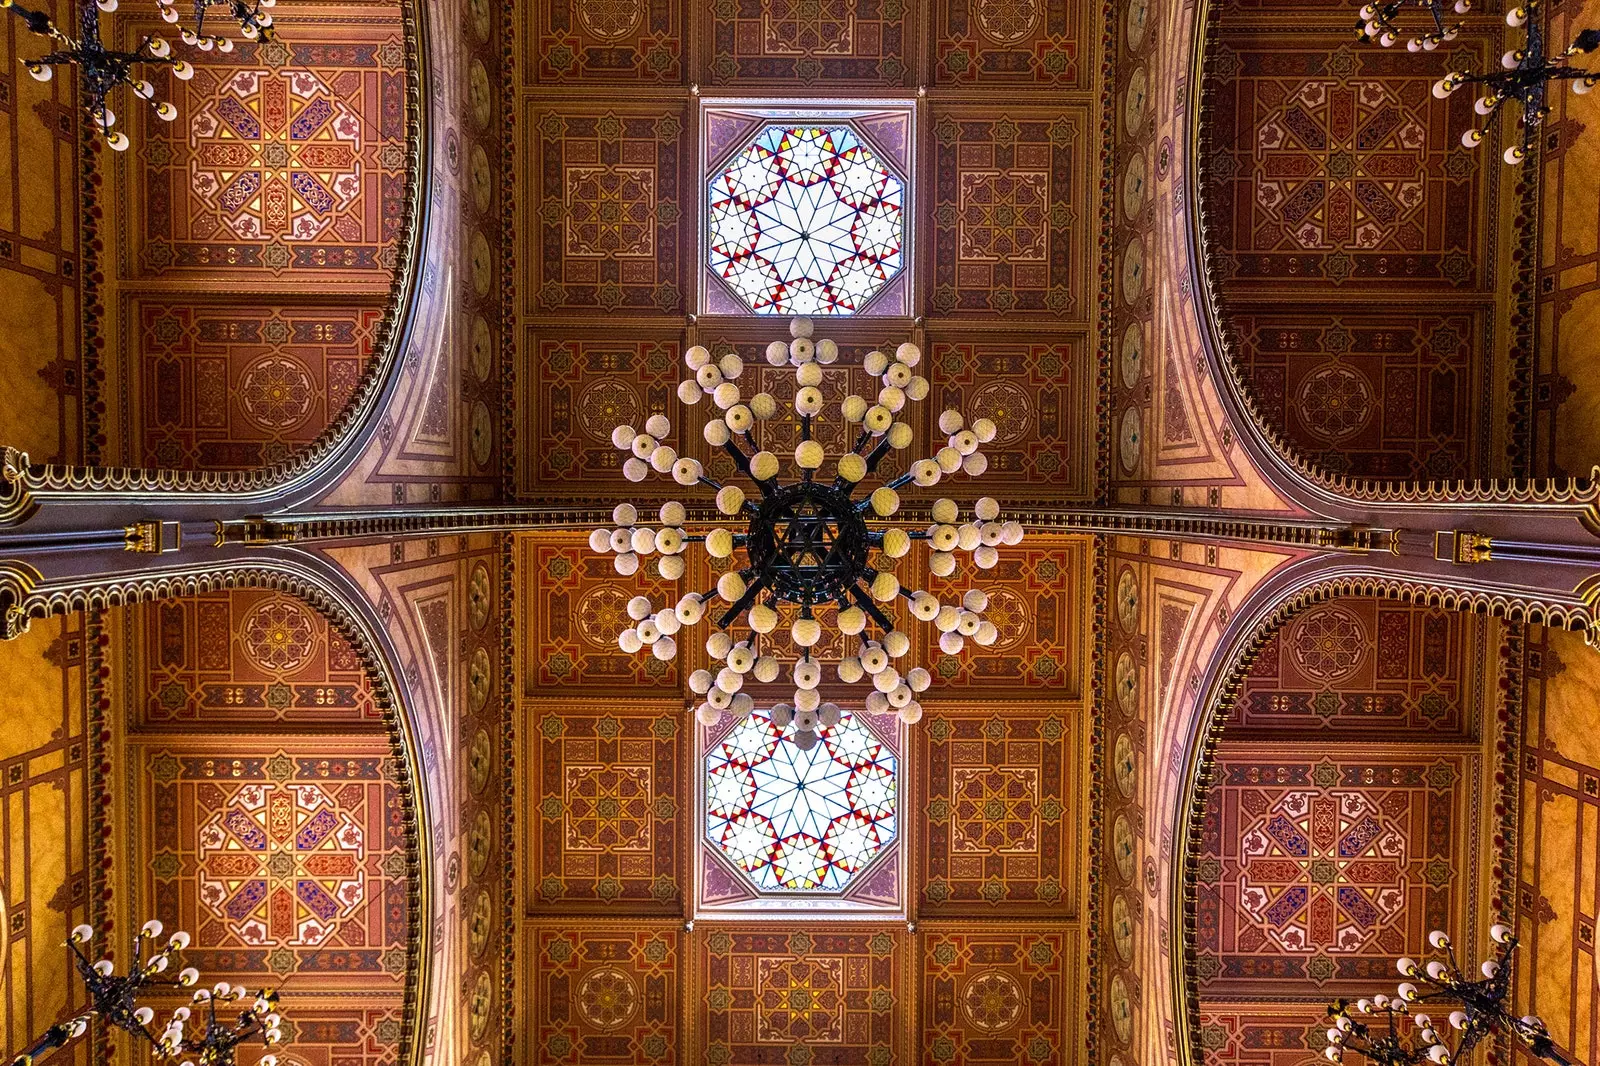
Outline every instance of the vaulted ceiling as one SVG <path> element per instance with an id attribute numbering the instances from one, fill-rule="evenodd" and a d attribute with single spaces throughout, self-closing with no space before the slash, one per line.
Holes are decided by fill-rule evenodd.
<path id="1" fill-rule="evenodd" d="M 113 155 L 85 136 L 67 84 L 16 76 L 32 44 L 7 17 L 0 136 L 13 179 L 0 188 L 0 440 L 43 464 L 128 466 L 129 498 L 156 503 L 175 482 L 239 491 L 303 476 L 294 506 L 379 515 L 357 535 L 296 546 L 307 580 L 259 571 L 88 602 L 69 598 L 0 653 L 19 724 L 0 745 L 3 1038 L 11 1049 L 82 1000 L 55 946 L 75 922 L 162 920 L 191 929 L 208 978 L 280 983 L 292 1005 L 294 1066 L 465 1063 L 999 1062 L 1307 1066 L 1329 996 L 1386 984 L 1389 963 L 1440 924 L 1476 945 L 1492 918 L 1510 916 L 1531 949 L 1525 991 L 1568 1048 L 1595 1056 L 1594 885 L 1572 879 L 1571 853 L 1594 854 L 1593 654 L 1570 634 L 1296 577 L 1323 544 L 1069 532 L 1064 508 L 1306 518 L 1313 486 L 1373 495 L 1372 481 L 1575 474 L 1600 459 L 1588 372 L 1596 242 L 1593 97 L 1556 97 L 1536 170 L 1456 147 L 1469 100 L 1427 92 L 1454 56 L 1496 57 L 1509 32 L 1493 7 L 1446 51 L 1413 57 L 1352 42 L 1345 0 L 1090 3 L 1085 0 L 474 0 L 437 7 L 283 2 L 282 43 L 199 57 L 173 125 L 137 118 L 134 150 Z M 948 658 L 920 634 L 913 653 L 937 674 L 921 723 L 896 733 L 902 832 L 871 884 L 892 917 L 803 922 L 704 907 L 724 869 L 702 844 L 700 756 L 718 735 L 695 723 L 687 676 L 708 659 L 693 638 L 668 663 L 617 650 L 627 596 L 706 588 L 716 571 L 701 564 L 680 582 L 618 577 L 585 534 L 615 499 L 652 507 L 682 492 L 623 479 L 611 427 L 665 414 L 674 446 L 727 474 L 676 388 L 689 345 L 741 353 L 755 385 L 788 399 L 789 377 L 760 358 L 785 321 L 739 314 L 703 265 L 704 171 L 765 105 L 870 110 L 866 137 L 909 180 L 908 268 L 868 315 L 818 322 L 844 353 L 821 386 L 829 398 L 867 391 L 860 355 L 914 340 L 932 391 L 911 425 L 922 455 L 946 405 L 995 419 L 999 432 L 982 486 L 1034 526 L 995 570 L 926 581 L 941 596 L 981 583 L 1002 639 Z M 387 536 L 412 512 L 522 504 L 522 532 Z M 157 27 L 127 1 L 110 23 L 123 43 Z M 316 817 L 342 827 L 334 838 L 270 835 Z M 774 451 L 793 446 L 792 418 L 761 428 Z"/>

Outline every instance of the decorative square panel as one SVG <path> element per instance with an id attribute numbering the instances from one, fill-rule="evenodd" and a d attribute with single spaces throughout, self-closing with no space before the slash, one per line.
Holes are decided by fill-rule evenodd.
<path id="1" fill-rule="evenodd" d="M 1092 80 L 1098 33 L 1096 22 L 1099 8 L 1073 0 L 938 0 L 933 45 L 934 81 L 940 85 L 1016 86 L 1028 90 L 1042 87 L 1087 88 Z"/>
<path id="2" fill-rule="evenodd" d="M 664 661 L 645 653 L 629 655 L 618 647 L 617 634 L 634 624 L 625 611 L 628 600 L 637 595 L 649 596 L 656 604 L 675 603 L 689 586 L 648 576 L 648 566 L 626 579 L 614 572 L 613 557 L 592 552 L 584 534 L 552 534 L 526 538 L 521 543 L 522 563 L 528 607 L 524 629 L 524 691 L 527 696 L 546 694 L 548 690 L 581 688 L 585 696 L 606 693 L 626 695 L 641 687 L 676 692 L 681 682 L 676 660 Z"/>
<path id="3" fill-rule="evenodd" d="M 1026 927 L 986 930 L 932 924 L 922 926 L 920 996 L 921 1062 L 927 1066 L 950 1062 L 1008 1064 L 1027 1062 L 1057 1066 L 1074 1061 L 1071 1050 L 1079 1038 L 1073 1027 L 1079 1018 L 1072 1008 L 1073 956 L 1078 950 L 1075 934 L 1063 930 Z"/>
<path id="4" fill-rule="evenodd" d="M 705 923 L 696 938 L 692 1029 L 698 1041 L 690 1061 L 740 1066 L 794 1061 L 880 1063 L 897 1062 L 904 1049 L 904 1016 L 911 1006 L 903 978 L 905 935 L 900 929 L 881 926 L 817 925 L 794 931 L 773 926 L 727 926 Z"/>
<path id="5" fill-rule="evenodd" d="M 791 88 L 797 85 L 821 85 L 833 88 L 906 86 L 911 75 L 909 43 L 913 6 L 897 0 L 724 0 L 709 7 L 706 20 L 709 43 L 705 81 L 718 86 Z"/>
<path id="6" fill-rule="evenodd" d="M 185 958 L 210 978 L 259 980 L 268 975 L 291 986 L 397 988 L 404 977 L 408 931 L 408 868 L 400 794 L 393 782 L 387 738 L 278 737 L 241 740 L 207 736 L 174 738 L 130 747 L 143 815 L 134 820 L 144 827 L 135 868 L 143 870 L 143 910 L 194 936 Z"/>
<path id="7" fill-rule="evenodd" d="M 630 913 L 679 914 L 682 910 L 684 846 L 680 821 L 691 813 L 684 789 L 686 753 L 681 708 L 657 710 L 527 704 L 528 765 L 537 768 L 537 799 L 530 796 L 527 899 L 530 911 L 548 913 L 605 910 L 625 905 Z"/>
<path id="8" fill-rule="evenodd" d="M 984 450 L 990 465 L 975 488 L 998 496 L 1006 503 L 1000 487 L 1026 489 L 1030 495 L 1046 493 L 1088 499 L 1094 494 L 1093 359 L 1087 338 L 1075 337 L 1048 342 L 1035 340 L 931 341 L 926 371 L 935 388 L 927 402 L 935 417 L 946 408 L 958 409 L 969 422 L 983 416 L 996 422 L 997 437 Z"/>
<path id="9" fill-rule="evenodd" d="M 317 1009 L 296 1003 L 286 1019 L 292 1026 L 293 1059 L 308 1066 L 383 1066 L 396 1061 L 400 1046 L 404 1005 L 396 998 L 391 1000 L 361 1000 L 332 1009 Z M 238 1048 L 237 1066 L 257 1066 L 270 1049 L 247 1042 Z M 279 1052 L 279 1062 L 285 1057 Z"/>
<path id="10" fill-rule="evenodd" d="M 382 308 L 197 304 L 192 297 L 141 297 L 132 301 L 128 315 L 129 347 L 137 361 L 134 439 L 135 462 L 168 469 L 255 469 L 283 461 L 311 442 L 341 414 L 357 388 L 369 362 L 383 313 Z"/>
<path id="11" fill-rule="evenodd" d="M 925 818 L 917 822 L 922 915 L 1061 914 L 1073 901 L 1078 876 L 1076 858 L 1079 849 L 1070 802 L 1074 794 L 1078 710 L 1008 705 L 1003 713 L 972 713 L 930 702 L 924 720 L 913 728 L 923 783 Z"/>
<path id="12" fill-rule="evenodd" d="M 1012 108 L 1004 118 L 950 110 L 938 114 L 933 123 L 934 185 L 931 307 L 942 315 L 1047 317 L 1052 323 L 1087 323 L 1095 311 L 1090 291 L 1090 251 L 1096 207 L 1088 202 L 1087 170 L 1096 160 L 1092 140 L 1096 126 L 1083 109 L 1037 112 Z"/>
<path id="13" fill-rule="evenodd" d="M 1454 611 L 1362 598 L 1346 598 L 1319 605 L 1297 615 L 1269 639 L 1252 665 L 1230 723 L 1256 731 L 1287 730 L 1297 739 L 1316 731 L 1336 732 L 1347 739 L 1356 733 L 1397 737 L 1427 733 L 1448 736 L 1465 736 L 1484 712 L 1485 669 L 1493 676 L 1488 625 L 1481 617 Z"/>
<path id="14" fill-rule="evenodd" d="M 1199 868 L 1198 969 L 1202 990 L 1211 995 L 1281 995 L 1288 981 L 1316 996 L 1363 991 L 1389 981 L 1396 957 L 1424 952 L 1430 929 L 1458 930 L 1473 912 L 1478 857 L 1463 838 L 1475 838 L 1476 816 L 1469 804 L 1481 786 L 1478 756 L 1465 753 L 1428 754 L 1374 751 L 1295 760 L 1266 749 L 1225 749 L 1218 761 L 1218 783 L 1205 817 Z"/>
<path id="15" fill-rule="evenodd" d="M 1459 138 L 1474 122 L 1471 93 L 1435 100 L 1430 86 L 1450 70 L 1489 67 L 1497 50 L 1485 37 L 1464 35 L 1441 51 L 1414 54 L 1366 47 L 1350 40 L 1348 32 L 1306 32 L 1290 35 L 1229 34 L 1221 40 L 1213 123 L 1212 218 L 1221 246 L 1233 253 L 1218 260 L 1223 278 L 1269 286 L 1349 286 L 1364 289 L 1477 289 L 1489 283 L 1487 243 L 1491 187 L 1501 172 L 1496 154 L 1462 151 Z"/>
<path id="16" fill-rule="evenodd" d="M 927 573 L 927 552 L 920 547 L 905 558 L 897 571 L 906 588 L 922 587 L 946 603 L 959 603 L 967 590 L 977 588 L 989 596 L 983 617 L 996 625 L 1000 637 L 988 648 L 968 639 L 961 653 L 946 656 L 939 648 L 934 627 L 908 618 L 905 625 L 919 645 L 920 662 L 934 674 L 934 692 L 941 695 L 960 690 L 1074 697 L 1082 692 L 1083 623 L 1081 605 L 1085 599 L 1087 556 L 1085 540 L 1029 533 L 1020 545 L 1000 547 L 998 564 L 986 571 L 979 568 L 968 553 L 958 551 L 956 571 L 944 579 Z M 967 503 L 976 496 L 963 494 L 957 500 Z M 972 519 L 968 508 L 962 521 Z"/>
<path id="17" fill-rule="evenodd" d="M 134 135 L 145 147 L 133 163 L 119 159 L 119 177 L 129 198 L 129 264 L 134 277 L 192 278 L 248 284 L 277 281 L 302 286 L 338 285 L 385 291 L 395 268 L 405 181 L 405 63 L 399 14 L 362 11 L 321 16 L 308 14 L 294 40 L 239 44 L 231 54 L 199 53 L 194 78 L 184 83 L 157 72 L 157 95 L 177 105 L 179 119 L 165 124 L 141 112 Z M 127 46 L 165 24 L 118 24 Z"/>
<path id="18" fill-rule="evenodd" d="M 130 613 L 130 629 L 142 695 L 135 717 L 140 726 L 191 726 L 199 723 L 240 726 L 327 724 L 348 727 L 364 725 L 383 733 L 382 716 L 357 652 L 320 613 L 281 593 L 253 589 L 200 595 L 143 605 Z"/>
<path id="19" fill-rule="evenodd" d="M 528 8 L 533 52 L 524 64 L 528 84 L 612 83 L 633 84 L 682 84 L 685 6 L 677 0 L 550 0 Z"/>
<path id="20" fill-rule="evenodd" d="M 530 172 L 540 175 L 536 202 L 522 205 L 528 229 L 537 234 L 526 286 L 528 309 L 534 312 L 599 311 L 611 314 L 677 314 L 684 308 L 680 258 L 685 207 L 681 198 L 685 121 L 683 107 L 676 105 L 640 110 L 552 110 L 530 103 L 525 114 L 531 153 Z"/>
<path id="21" fill-rule="evenodd" d="M 679 923 L 586 921 L 582 929 L 538 922 L 525 926 L 525 949 L 530 978 L 523 1002 L 530 1017 L 523 1037 L 534 1066 L 672 1064 L 691 1061 L 682 1055 L 680 1022 L 681 975 L 685 972 Z"/>
<path id="22" fill-rule="evenodd" d="M 1303 1066 L 1320 1057 L 1327 1043 L 1325 1034 L 1329 1021 L 1324 1004 L 1306 1005 L 1262 1003 L 1216 1003 L 1204 1001 L 1200 1010 L 1201 1044 L 1206 1050 L 1206 1062 L 1218 1066 Z"/>
<path id="23" fill-rule="evenodd" d="M 527 419 L 531 439 L 526 463 L 533 488 L 542 494 L 569 493 L 593 497 L 603 484 L 629 499 L 646 490 L 672 494 L 680 489 L 670 478 L 652 474 L 646 484 L 635 486 L 624 480 L 620 467 L 630 455 L 613 447 L 610 434 L 618 424 L 629 424 L 641 433 L 649 416 L 660 413 L 673 421 L 673 431 L 661 443 L 681 447 L 683 411 L 676 396 L 676 385 L 685 371 L 678 339 L 552 336 L 530 330 L 527 345 L 530 377 Z M 691 419 L 703 416 L 704 407 L 690 415 Z M 688 427 L 698 437 L 698 421 Z"/>
<path id="24" fill-rule="evenodd" d="M 1480 369 L 1493 359 L 1489 306 L 1448 308 L 1430 300 L 1425 310 L 1373 308 L 1368 300 L 1354 300 L 1347 308 L 1334 304 L 1230 307 L 1229 315 L 1239 360 L 1260 408 L 1280 431 L 1326 470 L 1335 473 L 1400 480 L 1443 480 L 1467 477 L 1486 458 L 1481 454 L 1497 428 L 1489 422 L 1491 381 Z"/>

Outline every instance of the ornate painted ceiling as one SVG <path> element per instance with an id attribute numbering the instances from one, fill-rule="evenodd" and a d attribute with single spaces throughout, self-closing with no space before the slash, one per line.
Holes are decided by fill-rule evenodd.
<path id="1" fill-rule="evenodd" d="M 1496 56 L 1508 32 L 1494 4 L 1448 51 L 1418 57 L 1355 46 L 1345 0 L 1099 3 L 1058 0 L 468 0 L 437 5 L 283 2 L 283 43 L 202 56 L 173 125 L 140 122 L 135 151 L 113 156 L 85 138 L 68 87 L 16 76 L 30 45 L 8 17 L 0 82 L 0 346 L 0 442 L 31 454 L 5 456 L 0 571 L 0 674 L 17 726 L 0 743 L 0 1030 L 9 1051 L 83 1000 L 55 946 L 76 921 L 184 925 L 207 978 L 279 984 L 292 1011 L 291 1066 L 769 1063 L 1305 1066 L 1316 1059 L 1327 998 L 1389 984 L 1389 962 L 1442 924 L 1476 950 L 1491 920 L 1510 919 L 1527 947 L 1517 989 L 1578 1057 L 1597 1058 L 1594 883 L 1572 873 L 1598 846 L 1593 652 L 1561 625 L 1600 631 L 1579 567 L 1515 553 L 1564 522 L 1594 521 L 1592 490 L 1419 481 L 1581 473 L 1598 459 L 1588 375 L 1595 248 L 1593 97 L 1556 99 L 1536 170 L 1456 149 L 1465 98 L 1435 101 L 1427 86 L 1454 56 Z M 865 389 L 862 354 L 909 339 L 923 346 L 932 393 L 911 444 L 920 454 L 946 405 L 989 415 L 999 428 L 984 486 L 1035 527 L 982 581 L 931 579 L 936 594 L 987 587 L 1000 640 L 947 658 L 921 636 L 915 651 L 937 674 L 921 723 L 874 733 L 897 768 L 896 829 L 844 892 L 850 914 L 806 921 L 759 897 L 705 836 L 702 773 L 723 734 L 695 723 L 687 677 L 709 659 L 692 640 L 674 661 L 620 654 L 614 642 L 629 594 L 665 595 L 668 581 L 623 582 L 585 542 L 616 498 L 652 505 L 679 493 L 622 478 L 611 427 L 667 414 L 674 446 L 727 476 L 676 388 L 689 345 L 740 352 L 758 386 L 787 401 L 793 386 L 759 357 L 784 318 L 746 315 L 705 254 L 718 229 L 706 184 L 771 121 L 801 127 L 806 114 L 850 128 L 901 187 L 899 271 L 874 218 L 879 287 L 822 329 L 843 351 L 821 385 L 829 399 Z M 60 1055 L 97 1066 L 130 1053 L 103 1037 Z M 59 547 L 63 512 L 101 538 L 79 556 Z M 124 0 L 117 41 L 155 28 Z M 795 443 L 795 424 L 764 426 L 774 449 Z"/>

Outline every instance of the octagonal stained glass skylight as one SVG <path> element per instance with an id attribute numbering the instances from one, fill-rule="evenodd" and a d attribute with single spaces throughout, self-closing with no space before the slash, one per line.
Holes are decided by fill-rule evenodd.
<path id="1" fill-rule="evenodd" d="M 896 836 L 897 758 L 890 748 L 847 712 L 835 727 L 818 729 L 816 744 L 805 751 L 795 741 L 795 731 L 779 729 L 763 712 L 752 712 L 706 754 L 706 839 L 744 873 L 757 890 L 839 892 Z"/>
<path id="2" fill-rule="evenodd" d="M 707 187 L 708 266 L 746 305 L 759 314 L 806 315 L 848 315 L 860 310 L 903 268 L 903 181 L 848 125 L 812 126 L 787 123 L 768 125 L 712 175 Z"/>

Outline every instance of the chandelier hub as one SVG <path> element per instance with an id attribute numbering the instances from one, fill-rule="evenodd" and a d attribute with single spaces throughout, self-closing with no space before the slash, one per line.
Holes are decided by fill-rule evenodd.
<path id="1" fill-rule="evenodd" d="M 746 548 L 752 570 L 768 578 L 768 587 L 778 599 L 797 604 L 830 602 L 843 598 L 867 570 L 870 536 L 865 521 L 848 494 L 830 485 L 808 481 L 767 490 L 748 527 Z"/>

